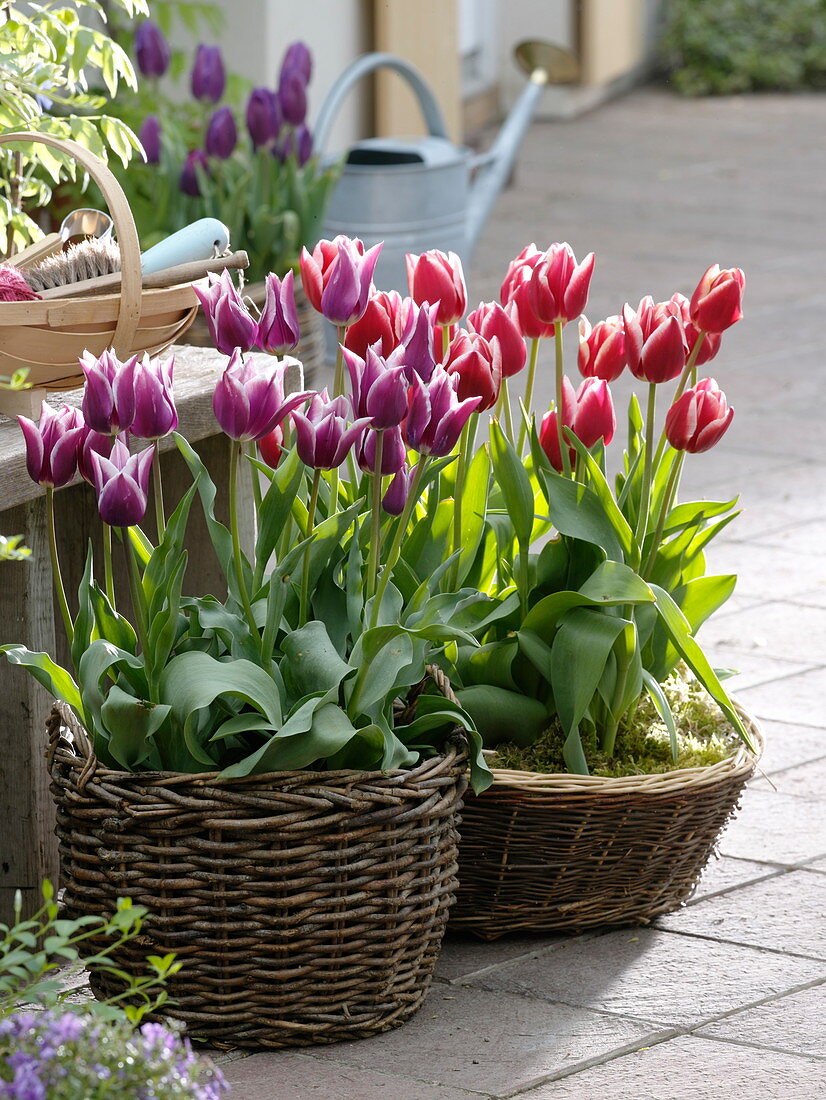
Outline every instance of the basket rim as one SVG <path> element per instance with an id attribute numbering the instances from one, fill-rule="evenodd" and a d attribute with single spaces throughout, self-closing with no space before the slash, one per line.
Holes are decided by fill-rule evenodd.
<path id="1" fill-rule="evenodd" d="M 662 794 L 709 786 L 722 780 L 750 774 L 761 757 L 765 746 L 765 737 L 759 722 L 733 697 L 732 704 L 744 722 L 758 750 L 754 755 L 742 742 L 737 744 L 730 755 L 714 764 L 697 766 L 648 775 L 630 775 L 617 777 L 587 776 L 565 773 L 544 773 L 491 767 L 495 780 L 483 795 L 510 792 L 531 795 L 554 794 L 558 793 L 600 796 L 639 794 Z"/>

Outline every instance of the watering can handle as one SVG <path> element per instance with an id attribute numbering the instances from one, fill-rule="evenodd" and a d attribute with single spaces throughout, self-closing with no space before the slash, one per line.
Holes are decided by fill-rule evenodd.
<path id="1" fill-rule="evenodd" d="M 444 138 L 448 138 L 445 122 L 437 101 L 418 70 L 408 62 L 396 55 L 380 52 L 374 52 L 358 58 L 342 73 L 330 89 L 320 109 L 315 128 L 315 147 L 319 154 L 323 151 L 334 119 L 343 101 L 354 85 L 363 77 L 380 68 L 388 68 L 394 70 L 407 81 L 418 100 L 430 135 Z"/>

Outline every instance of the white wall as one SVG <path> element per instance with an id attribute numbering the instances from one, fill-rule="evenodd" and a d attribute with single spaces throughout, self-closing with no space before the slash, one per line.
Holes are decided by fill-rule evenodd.
<path id="1" fill-rule="evenodd" d="M 524 39 L 541 38 L 570 49 L 575 46 L 574 0 L 499 0 L 498 8 L 499 32 L 497 36 L 499 52 L 499 70 L 502 106 L 506 110 L 512 105 L 524 87 L 526 77 L 512 59 L 513 48 Z M 550 97 L 546 94 L 540 102 L 535 117 L 543 118 L 543 103 L 547 104 Z"/>

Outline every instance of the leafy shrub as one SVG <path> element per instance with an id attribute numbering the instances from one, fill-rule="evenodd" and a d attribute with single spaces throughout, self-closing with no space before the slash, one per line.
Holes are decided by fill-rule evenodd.
<path id="1" fill-rule="evenodd" d="M 674 89 L 685 95 L 732 94 L 754 91 L 780 90 L 785 91 L 826 87 L 826 0 L 707 0 L 668 0 L 662 48 L 663 55 Z"/>

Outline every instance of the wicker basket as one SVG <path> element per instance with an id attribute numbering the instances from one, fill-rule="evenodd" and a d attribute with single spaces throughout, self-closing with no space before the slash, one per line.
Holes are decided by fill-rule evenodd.
<path id="1" fill-rule="evenodd" d="M 303 290 L 300 281 L 295 282 L 295 295 L 300 334 L 299 345 L 293 354 L 302 362 L 304 373 L 304 385 L 317 385 L 325 367 L 325 347 L 324 320 L 312 307 Z M 185 343 L 201 347 L 214 347 L 205 317 L 202 312 L 197 315 L 186 336 Z M 252 283 L 244 289 L 244 296 L 250 298 L 259 309 L 263 304 L 265 297 L 265 282 Z"/>
<path id="2" fill-rule="evenodd" d="M 140 248 L 135 224 L 126 196 L 112 172 L 102 160 L 75 142 L 43 134 L 22 132 L 0 135 L 0 144 L 31 142 L 49 146 L 74 158 L 92 177 L 104 195 L 115 226 L 121 251 L 122 275 L 120 292 L 87 297 L 0 303 L 0 374 L 10 374 L 20 369 L 28 370 L 27 382 L 38 389 L 67 390 L 83 384 L 77 360 L 86 349 L 97 356 L 111 346 L 122 359 L 143 350 L 155 355 L 181 339 L 199 309 L 197 299 L 189 283 L 161 289 L 142 290 Z"/>
<path id="3" fill-rule="evenodd" d="M 458 813 L 466 783 L 466 757 L 463 742 L 409 770 L 390 772 L 285 772 L 224 781 L 212 774 L 128 773 L 109 770 L 95 761 L 87 736 L 62 705 L 49 719 L 52 789 L 55 798 L 65 908 L 69 917 L 112 912 L 117 896 L 128 896 L 151 912 L 141 936 L 113 956 L 126 972 L 145 972 L 147 955 L 175 952 L 184 965 L 168 982 L 169 1014 L 185 1023 L 190 1034 L 220 1046 L 262 1048 L 299 1046 L 365 1037 L 400 1025 L 419 1008 L 430 983 L 456 887 Z M 118 991 L 105 974 L 91 975 L 92 989 L 102 997 Z M 61 735 L 69 727 L 74 745 Z"/>
<path id="4" fill-rule="evenodd" d="M 495 770 L 495 783 L 479 797 L 469 797 L 464 806 L 460 861 L 460 886 L 451 918 L 451 929 L 467 930 L 488 941 L 513 932 L 579 932 L 587 928 L 645 923 L 680 906 L 691 894 L 756 765 L 756 757 L 740 746 L 731 757 L 716 764 L 655 775 L 608 778 Z M 762 752 L 763 736 L 754 720 L 740 711 L 757 748 Z"/>

